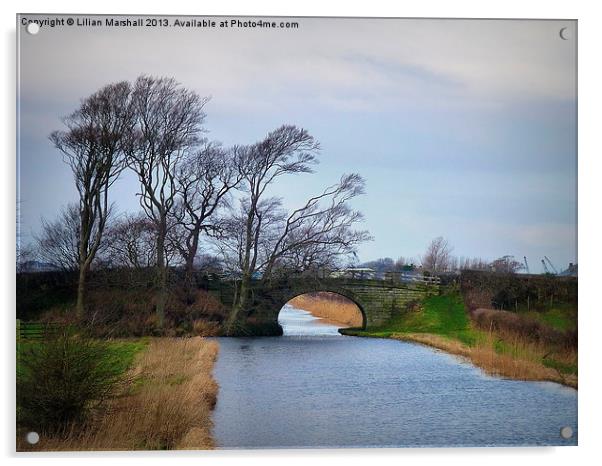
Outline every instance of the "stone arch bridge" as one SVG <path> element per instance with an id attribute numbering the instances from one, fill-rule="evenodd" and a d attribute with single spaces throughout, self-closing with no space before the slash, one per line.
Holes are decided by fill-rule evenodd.
<path id="1" fill-rule="evenodd" d="M 339 278 L 312 278 L 300 277 L 284 279 L 265 284 L 260 281 L 253 282 L 249 304 L 245 318 L 249 325 L 242 324 L 240 334 L 267 335 L 278 335 L 283 332 L 278 323 L 278 315 L 283 306 L 294 297 L 311 292 L 333 292 L 345 297 L 357 305 L 363 315 L 363 328 L 377 326 L 383 324 L 396 315 L 405 311 L 408 303 L 438 292 L 439 284 L 413 280 L 409 282 L 390 280 Z M 233 305 L 235 290 L 234 282 L 223 282 L 219 289 L 212 290 L 227 308 Z"/>

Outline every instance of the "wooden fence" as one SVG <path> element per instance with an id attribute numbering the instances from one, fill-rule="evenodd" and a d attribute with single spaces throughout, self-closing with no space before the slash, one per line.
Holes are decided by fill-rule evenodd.
<path id="1" fill-rule="evenodd" d="M 63 326 L 55 323 L 35 322 L 24 322 L 17 318 L 16 325 L 16 334 L 17 340 L 38 340 L 47 338 L 51 338 L 59 334 Z"/>

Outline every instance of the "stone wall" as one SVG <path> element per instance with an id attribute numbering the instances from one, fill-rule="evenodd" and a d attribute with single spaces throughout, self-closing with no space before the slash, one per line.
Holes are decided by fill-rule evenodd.
<path id="1" fill-rule="evenodd" d="M 347 280 L 343 279 L 297 280 L 292 279 L 286 282 L 275 283 L 269 287 L 261 286 L 258 282 L 253 289 L 248 318 L 255 326 L 253 334 L 257 334 L 256 326 L 264 323 L 266 328 L 273 329 L 277 321 L 280 310 L 288 301 L 297 296 L 310 292 L 325 291 L 339 294 L 353 301 L 360 309 L 364 317 L 364 327 L 373 327 L 383 324 L 396 315 L 406 310 L 406 305 L 413 300 L 420 300 L 430 294 L 438 293 L 438 286 L 419 283 L 400 283 L 378 280 Z M 227 296 L 228 292 L 224 290 L 221 297 L 223 303 L 232 300 Z"/>
<path id="2" fill-rule="evenodd" d="M 355 297 L 354 301 L 364 308 L 366 323 L 368 327 L 381 325 L 405 310 L 408 303 L 414 300 L 421 300 L 429 293 L 436 291 L 433 287 L 421 284 L 404 284 L 390 285 L 385 282 L 379 281 L 363 281 L 347 284 L 346 288 L 352 292 Z"/>

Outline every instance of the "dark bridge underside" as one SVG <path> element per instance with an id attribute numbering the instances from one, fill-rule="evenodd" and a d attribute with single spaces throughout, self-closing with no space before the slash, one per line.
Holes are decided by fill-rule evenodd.
<path id="1" fill-rule="evenodd" d="M 421 283 L 405 283 L 382 280 L 332 279 L 319 279 L 295 278 L 280 281 L 265 285 L 258 281 L 252 286 L 250 305 L 243 319 L 236 334 L 270 335 L 282 335 L 282 330 L 278 322 L 278 315 L 283 306 L 293 298 L 306 293 L 324 291 L 336 293 L 349 299 L 357 305 L 363 316 L 363 328 L 381 325 L 396 315 L 405 311 L 409 302 L 420 299 L 439 290 L 437 285 Z M 233 300 L 233 286 L 226 289 L 222 289 L 220 298 L 225 305 L 231 304 Z"/>

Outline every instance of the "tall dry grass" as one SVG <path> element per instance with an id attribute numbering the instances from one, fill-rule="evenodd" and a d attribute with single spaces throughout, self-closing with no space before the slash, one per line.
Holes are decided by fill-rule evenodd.
<path id="1" fill-rule="evenodd" d="M 459 341 L 454 339 L 444 337 L 439 335 L 426 333 L 394 333 L 390 336 L 395 339 L 414 342 L 433 347 L 449 353 L 466 357 L 470 357 L 471 348 Z"/>
<path id="2" fill-rule="evenodd" d="M 189 338 L 159 338 L 151 340 L 148 349 L 139 356 L 129 375 L 130 380 L 120 396 L 111 400 L 105 412 L 89 422 L 87 426 L 74 426 L 69 433 L 59 438 L 43 438 L 34 446 L 28 446 L 21 438 L 17 445 L 19 450 L 150 450 L 175 449 L 211 449 L 213 445 L 211 434 L 211 412 L 216 403 L 218 387 L 211 374 L 218 349 L 217 343 L 199 337 Z"/>
<path id="3" fill-rule="evenodd" d="M 328 292 L 318 292 L 320 293 L 305 294 L 294 298 L 289 302 L 294 307 L 305 310 L 309 312 L 316 317 L 322 318 L 332 323 L 349 327 L 361 327 L 363 323 L 363 318 L 360 310 L 353 302 L 337 294 Z"/>
<path id="4" fill-rule="evenodd" d="M 543 360 L 550 357 L 565 364 L 576 364 L 577 358 L 576 350 L 563 347 L 551 347 L 540 341 L 533 341 L 524 336 L 507 331 L 491 331 L 479 333 L 479 337 L 473 346 L 469 346 L 457 340 L 438 335 L 422 333 L 394 333 L 392 338 L 419 343 L 437 348 L 449 353 L 465 357 L 475 365 L 491 375 L 505 377 L 518 380 L 545 381 L 552 381 L 576 388 L 578 384 L 577 376 L 573 374 L 564 374 L 556 369 L 543 364 Z"/>

